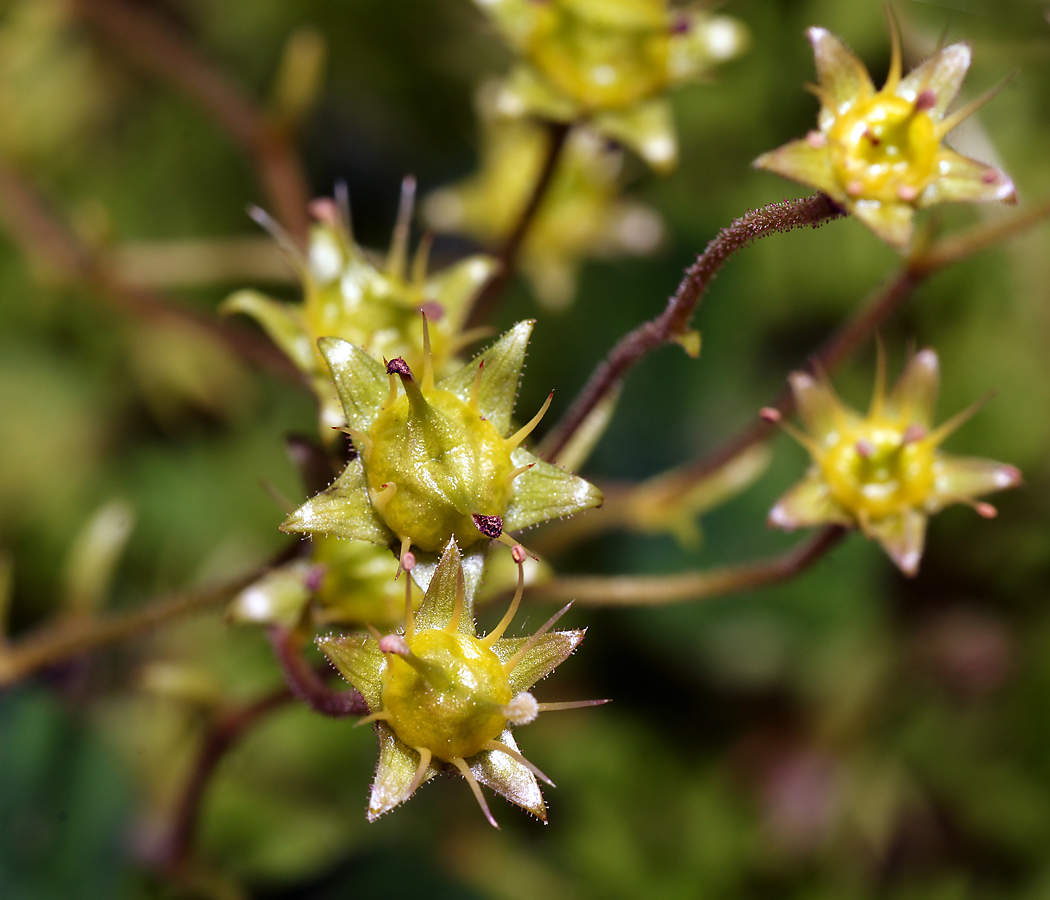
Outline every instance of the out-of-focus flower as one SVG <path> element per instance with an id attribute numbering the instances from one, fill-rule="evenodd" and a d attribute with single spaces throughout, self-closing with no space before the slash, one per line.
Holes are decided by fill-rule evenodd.
<path id="1" fill-rule="evenodd" d="M 862 416 L 842 404 L 826 381 L 795 372 L 789 378 L 805 434 L 789 429 L 810 453 L 814 463 L 803 480 L 779 500 L 769 515 L 770 524 L 786 529 L 823 524 L 859 526 L 868 537 L 878 541 L 905 575 L 916 575 L 923 550 L 927 518 L 950 504 L 966 503 L 988 518 L 997 514 L 993 506 L 975 501 L 978 496 L 1019 485 L 1022 477 L 1017 468 L 990 460 L 947 455 L 938 446 L 976 411 L 978 403 L 936 427 L 931 424 L 939 382 L 939 364 L 934 350 L 925 349 L 911 358 L 888 397 L 885 390 L 884 360 L 881 351 L 875 389 L 868 415 Z"/>
<path id="2" fill-rule="evenodd" d="M 460 553 L 453 538 L 446 547 L 418 611 L 408 617 L 404 633 L 320 637 L 316 643 L 365 700 L 372 714 L 363 721 L 376 721 L 380 744 L 380 756 L 367 813 L 370 822 L 409 798 L 420 785 L 445 769 L 456 768 L 467 780 L 489 822 L 497 826 L 478 785 L 482 783 L 544 821 L 547 811 L 536 778 L 551 782 L 519 753 L 510 726 L 528 724 L 542 711 L 583 704 L 540 704 L 528 690 L 566 659 L 584 638 L 584 630 L 550 632 L 557 615 L 528 638 L 503 638 L 520 601 L 522 580 L 507 615 L 488 635 L 478 638 L 473 613 L 474 594 L 463 577 Z M 522 563 L 525 554 L 516 546 L 516 562 Z"/>
<path id="3" fill-rule="evenodd" d="M 877 93 L 865 67 L 839 39 L 823 28 L 811 28 L 806 32 L 815 52 L 818 82 L 812 89 L 821 102 L 817 130 L 759 157 L 754 165 L 819 189 L 854 214 L 887 243 L 902 250 L 911 240 L 915 210 L 946 202 L 994 200 L 1016 202 L 1013 182 L 999 170 L 957 153 L 940 143 L 952 130 L 993 96 L 995 89 L 946 117 L 947 109 L 958 94 L 971 60 L 971 47 L 961 42 L 943 48 L 902 79 L 899 38 L 894 30 L 891 68 L 885 84 Z"/>
<path id="4" fill-rule="evenodd" d="M 290 627 L 338 625 L 391 627 L 404 621 L 405 590 L 394 581 L 399 563 L 388 549 L 371 543 L 315 535 L 310 556 L 271 570 L 236 596 L 228 609 L 232 620 Z"/>
<path id="5" fill-rule="evenodd" d="M 589 256 L 643 255 L 654 250 L 664 233 L 659 215 L 646 205 L 620 199 L 618 186 L 623 154 L 589 130 L 577 127 L 570 135 L 562 157 L 521 248 L 519 266 L 541 304 L 552 309 L 567 307 L 573 299 L 580 260 Z M 529 201 L 547 155 L 551 134 L 535 121 L 497 116 L 483 98 L 480 104 L 483 130 L 480 171 L 458 184 L 434 192 L 422 204 L 426 224 L 438 231 L 465 233 L 486 244 L 498 245 L 511 233 Z"/>
<path id="6" fill-rule="evenodd" d="M 324 337 L 318 344 L 333 374 L 346 417 L 346 428 L 358 453 L 333 485 L 297 509 L 281 527 L 288 532 L 333 535 L 385 544 L 400 542 L 402 557 L 411 545 L 427 553 L 440 553 L 452 536 L 466 548 L 488 539 L 511 540 L 503 533 L 600 505 L 602 493 L 589 483 L 539 459 L 520 445 L 540 420 L 550 402 L 526 425 L 514 432 L 510 422 L 533 321 L 523 321 L 469 363 L 436 382 L 432 358 L 425 352 L 419 381 L 403 358 L 392 359 L 385 367 L 355 345 L 336 338 Z"/>
<path id="7" fill-rule="evenodd" d="M 315 201 L 312 209 L 318 220 L 311 233 L 306 259 L 290 253 L 303 281 L 304 299 L 300 306 L 281 303 L 252 290 L 238 291 L 223 303 L 224 313 L 242 312 L 254 317 L 281 349 L 309 379 L 320 406 L 322 433 L 327 435 L 343 421 L 339 401 L 316 340 L 330 335 L 353 343 L 380 361 L 402 356 L 413 366 L 422 365 L 422 311 L 426 312 L 431 328 L 432 351 L 437 372 L 442 375 L 456 354 L 473 337 L 460 331 L 479 290 L 496 270 L 496 260 L 484 255 L 474 255 L 433 276 L 427 274 L 429 242 L 423 241 L 409 267 L 407 247 L 415 193 L 415 180 L 407 177 L 403 185 L 398 221 L 386 260 L 380 264 L 353 240 L 347 208 L 329 200 Z"/>
<path id="8" fill-rule="evenodd" d="M 588 120 L 596 130 L 637 151 L 651 166 L 664 172 L 674 168 L 678 151 L 671 107 L 665 93 L 672 87 L 702 78 L 717 64 L 741 54 L 749 41 L 745 27 L 733 18 L 712 15 L 698 8 L 670 8 L 666 0 L 475 0 L 524 61 L 511 74 L 498 102 L 501 113 L 517 116 L 531 114 L 559 121 Z"/>

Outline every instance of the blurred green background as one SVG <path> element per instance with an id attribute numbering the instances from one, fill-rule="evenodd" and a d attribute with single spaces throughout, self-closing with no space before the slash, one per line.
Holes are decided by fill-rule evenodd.
<path id="1" fill-rule="evenodd" d="M 582 648 L 541 691 L 541 699 L 614 698 L 612 706 L 544 717 L 521 733 L 522 750 L 556 780 L 547 827 L 498 802 L 499 833 L 488 828 L 461 782 L 444 778 L 372 826 L 363 817 L 376 749 L 372 733 L 289 705 L 265 719 L 223 763 L 206 799 L 198 852 L 210 875 L 201 896 L 340 899 L 370 895 L 497 898 L 1035 898 L 1050 897 L 1050 242 L 1045 225 L 925 283 L 885 332 L 893 373 L 910 341 L 936 347 L 942 360 L 944 418 L 994 387 L 998 396 L 946 448 L 1012 462 L 1025 471 L 1026 487 L 1000 498 L 994 522 L 958 506 L 933 519 L 921 575 L 905 581 L 878 550 L 855 535 L 807 574 L 777 589 L 666 609 L 570 612 L 567 622 L 591 629 Z M 231 576 L 282 548 L 281 512 L 258 485 L 263 478 L 296 500 L 302 493 L 282 445 L 285 433 L 314 428 L 308 395 L 182 336 L 125 318 L 24 255 L 0 238 L 0 545 L 13 559 L 12 635 L 23 633 L 62 607 L 68 549 L 93 513 L 118 497 L 136 517 L 111 604 L 129 607 L 173 588 Z M 177 897 L 148 864 L 208 713 L 218 701 L 250 700 L 281 682 L 261 632 L 225 625 L 218 609 L 39 677 L 0 695 L 0 896 L 14 900 Z M 424 192 L 468 175 L 476 164 L 475 86 L 507 69 L 510 58 L 469 0 L 138 0 L 157 7 L 250 93 L 266 101 L 288 36 L 307 25 L 325 38 L 329 56 L 321 95 L 300 136 L 314 194 L 347 180 L 359 242 L 386 245 L 403 174 L 415 173 Z M 263 202 L 248 162 L 190 99 L 137 69 L 69 17 L 58 0 L 0 2 L 0 155 L 40 187 L 92 245 L 117 251 L 139 242 L 252 236 L 244 205 Z M 819 23 L 844 37 L 881 80 L 890 59 L 884 7 L 874 0 L 743 0 L 723 7 L 752 30 L 752 50 L 705 83 L 674 94 L 683 157 L 678 172 L 661 181 L 629 161 L 626 191 L 662 214 L 668 237 L 652 258 L 587 264 L 574 307 L 556 317 L 541 312 L 524 286 L 516 283 L 496 315 L 499 326 L 538 315 L 519 407 L 534 410 L 553 386 L 557 415 L 618 336 L 660 310 L 686 267 L 720 227 L 749 208 L 805 192 L 748 166 L 752 158 L 812 128 L 817 103 L 801 86 L 815 77 L 803 28 Z M 699 361 L 665 348 L 639 365 L 585 474 L 596 480 L 637 480 L 699 455 L 747 423 L 821 338 L 894 271 L 896 258 L 856 221 L 767 239 L 730 261 L 696 316 L 705 341 Z M 1004 166 L 1025 204 L 1050 196 L 1050 5 L 1044 0 L 897 2 L 909 65 L 931 52 L 942 33 L 975 45 L 966 99 L 1019 70 L 1001 95 L 958 131 L 956 146 Z M 673 572 L 759 557 L 798 540 L 766 529 L 765 511 L 806 466 L 803 451 L 779 437 L 770 469 L 751 490 L 705 518 L 703 547 L 685 551 L 671 539 L 608 534 L 558 558 L 560 572 Z M 866 403 L 875 353 L 868 345 L 835 379 L 848 401 Z M 190 695 L 143 688 L 159 664 L 192 667 L 198 689 Z M 240 281 L 176 289 L 183 302 L 210 312 Z M 1003 215 L 1000 209 L 958 208 L 934 214 L 944 231 Z M 468 245 L 440 239 L 435 256 L 451 260 Z M 549 611 L 531 608 L 525 625 L 535 627 Z"/>

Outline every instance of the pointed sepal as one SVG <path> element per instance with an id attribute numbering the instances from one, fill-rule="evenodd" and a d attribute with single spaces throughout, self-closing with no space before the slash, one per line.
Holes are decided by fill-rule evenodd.
<path id="1" fill-rule="evenodd" d="M 411 797 L 410 789 L 419 765 L 419 756 L 405 745 L 384 722 L 379 721 L 376 728 L 380 746 L 379 760 L 369 799 L 367 819 L 371 822 Z M 428 767 L 423 778 L 423 784 L 439 773 L 439 767 L 433 762 Z"/>
<path id="2" fill-rule="evenodd" d="M 512 803 L 533 814 L 542 821 L 546 822 L 547 817 L 545 805 L 539 785 L 533 773 L 519 761 L 498 750 L 484 750 L 466 760 L 472 773 L 479 783 L 488 787 Z M 500 736 L 498 740 L 513 750 L 519 750 L 509 727 Z"/>
<path id="3" fill-rule="evenodd" d="M 378 516 L 370 502 L 363 465 L 360 458 L 354 458 L 339 477 L 329 488 L 310 499 L 289 516 L 280 527 L 282 531 L 293 533 L 334 535 L 341 538 L 363 540 L 379 544 L 389 544 L 395 537 Z"/>
<path id="4" fill-rule="evenodd" d="M 601 491 L 591 483 L 560 468 L 545 462 L 520 446 L 510 456 L 516 467 L 533 466 L 515 479 L 515 490 L 503 520 L 505 531 L 516 531 L 541 522 L 570 515 L 588 509 L 600 506 L 604 499 Z"/>

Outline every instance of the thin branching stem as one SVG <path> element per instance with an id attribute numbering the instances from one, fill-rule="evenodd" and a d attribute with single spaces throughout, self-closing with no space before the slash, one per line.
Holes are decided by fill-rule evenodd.
<path id="1" fill-rule="evenodd" d="M 186 33 L 153 5 L 127 0 L 72 0 L 75 10 L 103 39 L 136 65 L 182 90 L 203 108 L 251 160 L 261 186 L 276 217 L 300 243 L 305 242 L 309 222 L 307 210 L 310 192 L 303 166 L 288 135 L 271 121 L 262 108 L 232 81 L 187 38 Z"/>
<path id="2" fill-rule="evenodd" d="M 130 639 L 176 619 L 217 606 L 230 599 L 259 577 L 263 570 L 257 570 L 226 583 L 181 591 L 152 602 L 124 611 L 105 613 L 89 617 L 59 618 L 51 621 L 28 635 L 0 649 L 0 687 L 22 680 L 35 672 L 81 654 Z"/>
<path id="3" fill-rule="evenodd" d="M 619 384 L 627 372 L 649 352 L 684 335 L 700 300 L 716 274 L 730 257 L 759 238 L 805 226 L 816 227 L 844 215 L 844 210 L 828 197 L 819 194 L 803 199 L 775 203 L 747 213 L 719 232 L 686 273 L 678 289 L 662 314 L 644 323 L 621 339 L 595 371 L 567 412 L 544 441 L 542 449 L 544 457 L 553 461 L 603 398 Z"/>
<path id="4" fill-rule="evenodd" d="M 272 626 L 269 633 L 275 657 L 280 665 L 289 690 L 312 709 L 322 715 L 335 718 L 366 715 L 370 711 L 361 694 L 355 690 L 338 691 L 331 689 L 303 655 L 303 635 L 297 630 L 279 626 Z"/>
<path id="5" fill-rule="evenodd" d="M 667 576 L 638 576 L 622 575 L 602 577 L 584 576 L 558 578 L 544 585 L 529 589 L 527 596 L 530 601 L 559 602 L 573 600 L 582 605 L 598 607 L 656 606 L 710 599 L 788 581 L 809 568 L 827 554 L 843 539 L 848 530 L 838 526 L 831 526 L 785 553 L 765 560 Z"/>
<path id="6" fill-rule="evenodd" d="M 293 381 L 301 381 L 301 377 L 289 360 L 268 340 L 258 334 L 182 305 L 158 293 L 128 284 L 100 260 L 51 207 L 33 186 L 14 168 L 0 160 L 0 225 L 31 261 L 51 279 L 65 279 L 79 284 L 116 311 L 145 321 L 177 323 L 199 332 L 204 339 L 220 343 L 250 364 Z"/>
<path id="7" fill-rule="evenodd" d="M 504 241 L 497 255 L 499 266 L 480 292 L 469 317 L 467 328 L 474 327 L 485 323 L 496 307 L 513 275 L 521 248 L 546 195 L 563 154 L 571 129 L 570 123 L 547 122 L 548 139 L 547 150 L 542 167 L 527 203 L 518 217 L 513 229 Z"/>

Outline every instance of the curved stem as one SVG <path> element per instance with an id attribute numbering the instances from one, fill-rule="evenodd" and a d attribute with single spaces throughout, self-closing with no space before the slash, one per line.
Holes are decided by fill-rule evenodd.
<path id="1" fill-rule="evenodd" d="M 254 164 L 260 183 L 277 217 L 299 242 L 304 242 L 309 224 L 307 209 L 310 196 L 309 184 L 300 160 L 287 136 L 269 120 L 264 111 L 210 60 L 188 41 L 182 32 L 150 5 L 126 0 L 73 0 L 79 16 L 135 64 L 183 90 L 199 104 L 239 146 Z"/>
<path id="2" fill-rule="evenodd" d="M 543 442 L 542 455 L 552 462 L 596 406 L 622 379 L 629 370 L 649 352 L 684 335 L 696 308 L 712 279 L 730 257 L 759 238 L 805 226 L 816 227 L 845 214 L 844 210 L 822 193 L 805 199 L 776 203 L 747 213 L 722 230 L 708 245 L 703 253 L 687 271 L 677 291 L 662 314 L 638 327 L 623 338 L 595 371 L 566 414 Z"/>
<path id="3" fill-rule="evenodd" d="M 214 718 L 202 741 L 192 768 L 178 801 L 170 831 L 158 854 L 158 862 L 164 868 L 174 872 L 184 869 L 191 857 L 202 803 L 207 787 L 220 762 L 238 741 L 265 716 L 293 699 L 292 691 L 285 687 L 270 693 L 247 705 L 221 713 Z"/>
<path id="4" fill-rule="evenodd" d="M 128 639 L 172 620 L 225 602 L 258 578 L 263 570 L 259 569 L 224 584 L 179 592 L 151 603 L 124 611 L 110 613 L 88 618 L 64 619 L 47 624 L 27 636 L 0 649 L 0 687 L 14 683 L 41 669 L 62 662 L 71 657 Z"/>
<path id="5" fill-rule="evenodd" d="M 519 252 L 547 192 L 562 156 L 571 128 L 571 123 L 547 122 L 549 139 L 546 156 L 533 190 L 514 227 L 505 240 L 497 255 L 499 266 L 479 293 L 466 325 L 468 329 L 483 324 L 492 313 L 513 275 Z"/>
<path id="6" fill-rule="evenodd" d="M 304 702 L 321 715 L 337 718 L 366 715 L 370 712 L 361 694 L 357 690 L 333 691 L 303 656 L 303 637 L 297 630 L 274 625 L 268 632 L 275 656 L 281 667 L 288 687 L 293 695 Z"/>
<path id="7" fill-rule="evenodd" d="M 708 599 L 787 581 L 807 569 L 823 557 L 843 539 L 848 530 L 838 526 L 830 526 L 786 553 L 761 561 L 669 576 L 565 577 L 529 590 L 529 600 L 558 602 L 573 600 L 582 605 L 601 607 L 654 606 Z"/>

